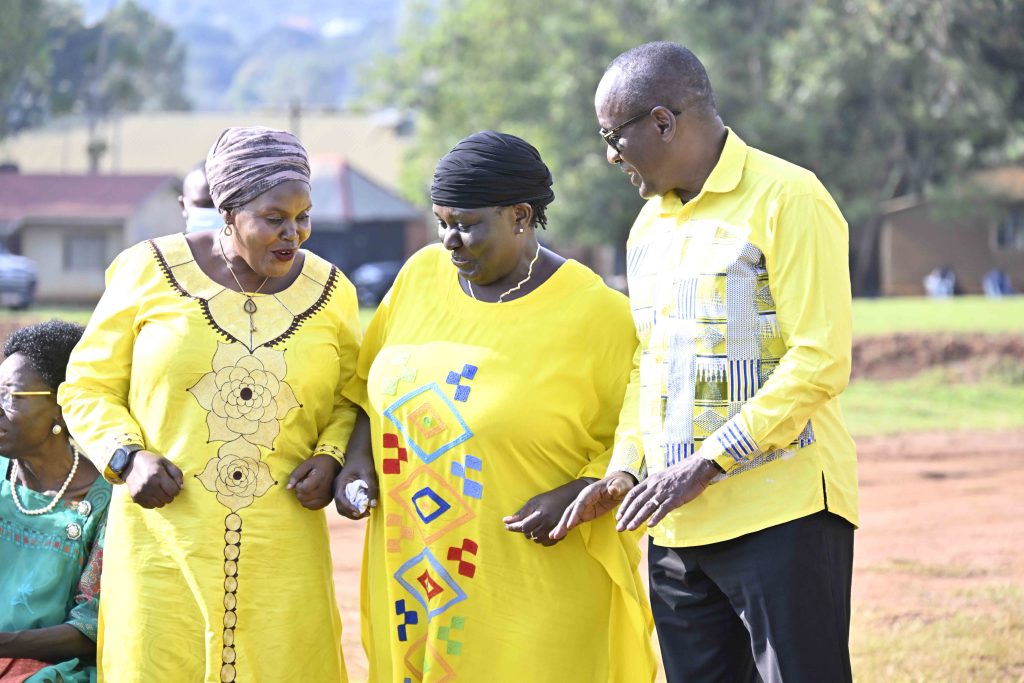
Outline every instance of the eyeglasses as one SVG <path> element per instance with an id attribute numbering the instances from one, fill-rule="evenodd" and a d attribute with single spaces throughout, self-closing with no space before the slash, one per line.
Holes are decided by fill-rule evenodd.
<path id="1" fill-rule="evenodd" d="M 8 412 L 16 411 L 16 403 L 15 398 L 27 396 L 48 396 L 54 393 L 51 391 L 11 391 L 4 387 L 0 387 L 0 407 L 5 413 Z"/>
<path id="2" fill-rule="evenodd" d="M 600 128 L 599 133 L 604 141 L 617 152 L 622 152 L 618 146 L 619 142 L 618 135 L 624 128 L 652 114 L 656 106 L 649 111 L 637 115 L 614 127 L 614 128 L 607 130 Z M 677 116 L 681 115 L 681 111 L 669 110 L 672 114 Z"/>

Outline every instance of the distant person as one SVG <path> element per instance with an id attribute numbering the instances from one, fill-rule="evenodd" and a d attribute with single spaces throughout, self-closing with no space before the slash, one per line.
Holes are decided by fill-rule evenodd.
<path id="1" fill-rule="evenodd" d="M 706 69 L 691 51 L 673 42 L 641 44 L 617 57 L 603 74 L 594 99 L 608 162 L 622 170 L 647 202 L 634 222 L 627 244 L 629 296 L 639 342 L 638 365 L 627 390 L 608 476 L 584 490 L 552 535 L 617 508 L 619 530 L 648 529 L 651 601 L 668 682 L 851 681 L 849 643 L 854 527 L 858 520 L 856 448 L 842 418 L 838 397 L 850 379 L 852 326 L 847 223 L 827 190 L 812 172 L 747 145 L 719 116 Z"/>
<path id="2" fill-rule="evenodd" d="M 361 479 L 368 484 L 367 496 L 380 502 L 369 518 L 363 562 L 363 640 L 369 659 L 369 680 L 380 683 L 408 681 L 650 683 L 656 675 L 648 609 L 638 568 L 637 534 L 618 534 L 610 517 L 556 541 L 547 535 L 580 490 L 604 474 L 636 343 L 627 301 L 587 268 L 540 245 L 537 232 L 546 225 L 546 208 L 554 198 L 550 173 L 535 147 L 518 137 L 486 130 L 461 140 L 437 165 L 430 191 L 441 243 L 422 249 L 407 262 L 369 325 L 355 376 L 345 393 L 365 406 L 372 422 L 358 421 L 335 489 L 338 512 L 353 519 L 365 516 L 347 497 L 345 489 Z"/>
<path id="3" fill-rule="evenodd" d="M 191 233 L 212 230 L 218 230 L 224 226 L 224 219 L 216 208 L 211 197 L 205 170 L 205 162 L 201 162 L 188 173 L 183 180 L 182 194 L 178 198 L 186 224 L 186 232 Z"/>
<path id="4" fill-rule="evenodd" d="M 997 298 L 1014 294 L 1014 290 L 1007 274 L 1001 268 L 992 268 L 984 277 L 982 282 L 984 293 L 991 298 Z"/>
<path id="5" fill-rule="evenodd" d="M 86 683 L 97 680 L 95 666 L 98 606 L 106 517 L 112 489 L 70 437 L 55 395 L 65 375 L 69 356 L 84 329 L 75 323 L 53 320 L 14 331 L 6 342 L 0 376 L 0 562 L 0 681 L 63 681 L 67 683 Z"/>
<path id="6" fill-rule="evenodd" d="M 107 271 L 107 287 L 72 358 L 59 397 L 68 426 L 114 487 L 103 574 L 104 598 L 101 603 L 99 677 L 108 681 L 346 681 L 324 506 L 329 500 L 358 409 L 340 393 L 354 372 L 361 334 L 354 288 L 336 267 L 300 247 L 311 236 L 309 168 L 306 150 L 291 133 L 260 127 L 227 128 L 210 149 L 206 164 L 211 194 L 225 222 L 222 230 L 169 235 L 138 244 L 122 252 Z"/>
<path id="7" fill-rule="evenodd" d="M 951 267 L 947 265 L 937 267 L 927 274 L 924 280 L 924 286 L 926 294 L 930 297 L 935 298 L 946 298 L 954 296 L 956 287 L 956 277 Z"/>

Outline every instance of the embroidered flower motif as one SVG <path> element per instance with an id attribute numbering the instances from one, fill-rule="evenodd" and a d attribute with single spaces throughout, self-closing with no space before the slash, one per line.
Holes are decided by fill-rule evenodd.
<path id="1" fill-rule="evenodd" d="M 218 456 L 210 459 L 202 473 L 196 476 L 208 491 L 215 492 L 219 502 L 234 512 L 251 505 L 254 499 L 263 495 L 277 482 L 273 478 L 269 466 L 261 460 L 259 448 L 242 438 L 223 445 L 218 451 Z"/>
<path id="2" fill-rule="evenodd" d="M 260 347 L 250 354 L 241 344 L 220 343 L 213 359 L 211 372 L 205 375 L 189 389 L 203 408 L 208 411 L 207 422 L 210 432 L 209 441 L 232 441 L 240 436 L 250 443 L 270 448 L 280 429 L 280 420 L 292 409 L 299 405 L 290 386 L 285 382 L 286 368 L 283 351 Z"/>

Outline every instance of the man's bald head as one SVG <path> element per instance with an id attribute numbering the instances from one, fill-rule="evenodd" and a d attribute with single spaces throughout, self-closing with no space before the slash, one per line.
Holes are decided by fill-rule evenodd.
<path id="1" fill-rule="evenodd" d="M 714 118 L 717 114 L 712 88 L 705 67 L 689 49 L 674 42 L 660 41 L 643 44 L 622 53 L 607 68 L 598 90 L 597 98 L 613 98 L 621 108 L 638 112 L 650 110 L 659 105 L 696 115 Z"/>

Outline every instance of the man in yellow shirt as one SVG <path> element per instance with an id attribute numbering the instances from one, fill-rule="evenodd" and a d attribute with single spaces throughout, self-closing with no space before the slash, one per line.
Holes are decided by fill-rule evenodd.
<path id="1" fill-rule="evenodd" d="M 618 165 L 647 201 L 634 224 L 627 245 L 629 295 L 640 344 L 622 412 L 609 474 L 582 492 L 551 536 L 618 507 L 618 530 L 650 527 L 650 597 L 669 681 L 851 681 L 848 641 L 854 528 L 857 523 L 856 449 L 840 414 L 838 396 L 848 383 L 851 357 L 851 307 L 847 226 L 834 201 L 813 173 L 746 145 L 718 116 L 706 71 L 698 59 L 680 44 L 649 43 L 623 53 L 609 65 L 594 100 L 609 162 Z"/>

